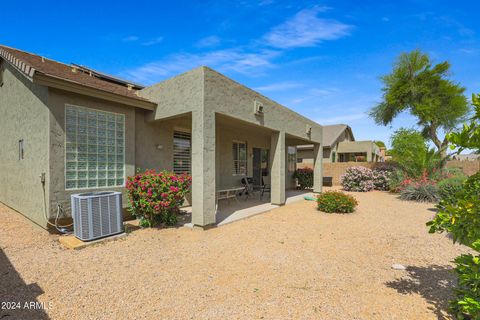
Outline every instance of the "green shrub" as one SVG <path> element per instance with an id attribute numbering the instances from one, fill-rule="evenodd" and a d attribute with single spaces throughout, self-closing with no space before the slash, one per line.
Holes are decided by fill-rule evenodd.
<path id="1" fill-rule="evenodd" d="M 377 190 L 383 191 L 387 191 L 389 190 L 389 186 L 390 178 L 392 174 L 392 171 L 379 169 L 373 169 L 373 179 L 374 189 Z"/>
<path id="2" fill-rule="evenodd" d="M 297 169 L 295 172 L 293 177 L 297 180 L 299 185 L 301 189 L 304 189 L 313 188 L 313 170 L 309 168 L 304 168 L 306 169 Z"/>
<path id="3" fill-rule="evenodd" d="M 453 241 L 470 247 L 478 252 L 480 248 L 480 173 L 479 172 L 465 180 L 462 189 L 455 194 L 456 200 L 453 204 L 448 204 L 443 207 L 439 207 L 439 211 L 433 220 L 427 223 L 430 228 L 429 232 L 432 233 L 446 231 L 452 235 Z M 455 271 L 458 276 L 458 286 L 455 292 L 455 299 L 451 301 L 451 307 L 458 319 L 480 319 L 480 256 L 466 255 L 462 255 L 455 260 L 456 266 Z"/>
<path id="4" fill-rule="evenodd" d="M 439 199 L 437 187 L 431 183 L 412 183 L 403 188 L 400 192 L 400 198 L 403 200 L 423 202 L 438 202 Z"/>
<path id="5" fill-rule="evenodd" d="M 398 169 L 397 169 L 390 174 L 390 178 L 388 183 L 388 187 L 390 191 L 391 192 L 396 193 L 400 192 L 400 188 L 402 184 L 402 182 L 406 179 L 406 175 L 405 174 L 402 170 Z"/>
<path id="6" fill-rule="evenodd" d="M 427 222 L 430 227 L 430 232 L 442 232 L 446 231 L 452 234 L 454 241 L 471 247 L 480 251 L 480 171 L 474 175 L 470 177 L 464 182 L 463 187 L 456 195 L 457 201 L 452 205 L 447 205 L 437 213 L 433 221 Z M 478 249 L 474 248 L 478 245 Z"/>
<path id="7" fill-rule="evenodd" d="M 362 192 L 367 192 L 372 190 L 375 188 L 374 181 L 374 175 L 372 170 L 368 168 L 361 166 L 356 166 L 347 168 L 344 174 L 340 178 L 343 189 L 347 191 Z"/>
<path id="8" fill-rule="evenodd" d="M 450 204 L 456 204 L 456 193 L 462 190 L 462 186 L 465 178 L 461 176 L 456 176 L 442 180 L 437 184 L 438 192 L 441 201 L 441 205 L 444 206 Z"/>
<path id="9" fill-rule="evenodd" d="M 350 213 L 354 211 L 358 203 L 355 198 L 342 192 L 336 191 L 328 191 L 319 195 L 317 199 L 318 210 L 328 213 Z"/>
<path id="10" fill-rule="evenodd" d="M 455 290 L 456 300 L 450 301 L 450 308 L 456 315 L 457 319 L 461 320 L 466 319 L 480 319 L 480 259 L 478 256 L 474 256 L 470 254 L 465 254 L 456 258 L 454 261 L 456 265 L 455 272 L 458 277 L 458 286 Z"/>
<path id="11" fill-rule="evenodd" d="M 176 224 L 179 207 L 183 204 L 185 195 L 189 192 L 190 185 L 192 180 L 190 176 L 185 174 L 177 175 L 173 172 L 163 171 L 157 173 L 155 170 L 148 170 L 134 176 L 128 177 L 126 185 L 130 206 L 129 210 L 140 220 L 140 225 L 146 227 L 152 227 L 160 223 L 168 225 L 172 225 Z"/>

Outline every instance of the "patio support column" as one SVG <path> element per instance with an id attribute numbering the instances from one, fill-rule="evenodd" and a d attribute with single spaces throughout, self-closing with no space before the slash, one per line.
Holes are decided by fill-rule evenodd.
<path id="1" fill-rule="evenodd" d="M 318 193 L 322 192 L 323 180 L 322 164 L 323 152 L 322 148 L 320 144 L 314 144 L 313 153 L 314 161 L 313 176 L 314 180 L 313 181 L 313 192 Z"/>
<path id="2" fill-rule="evenodd" d="M 277 205 L 281 205 L 285 204 L 285 184 L 286 162 L 286 155 L 285 132 L 281 131 L 272 134 L 271 139 L 272 158 L 271 173 L 271 203 Z"/>
<path id="3" fill-rule="evenodd" d="M 212 111 L 207 113 L 207 111 L 192 111 L 192 225 L 205 226 L 216 223 L 215 193 L 216 183 L 216 162 L 215 149 L 216 145 L 215 130 L 215 113 Z"/>
<path id="4" fill-rule="evenodd" d="M 366 162 L 367 161 L 368 162 L 372 162 L 372 152 L 367 152 Z"/>

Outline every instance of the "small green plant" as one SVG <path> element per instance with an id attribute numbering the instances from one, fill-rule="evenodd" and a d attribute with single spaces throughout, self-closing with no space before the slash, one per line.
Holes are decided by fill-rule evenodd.
<path id="1" fill-rule="evenodd" d="M 404 187 L 400 192 L 400 199 L 404 200 L 422 202 L 438 202 L 439 199 L 437 187 L 432 183 L 412 183 Z"/>
<path id="2" fill-rule="evenodd" d="M 323 212 L 330 213 L 349 213 L 353 212 L 358 204 L 355 198 L 342 192 L 336 191 L 328 191 L 319 195 L 317 199 L 318 209 Z"/>
<path id="3" fill-rule="evenodd" d="M 297 169 L 295 172 L 293 177 L 298 180 L 298 183 L 301 189 L 305 189 L 312 188 L 313 186 L 313 170 L 309 168 L 304 168 L 306 169 Z"/>
<path id="4" fill-rule="evenodd" d="M 457 200 L 456 195 L 458 192 L 462 190 L 462 185 L 466 178 L 462 176 L 456 176 L 439 181 L 437 185 L 439 195 L 441 202 L 439 203 L 443 206 L 450 204 L 455 204 Z"/>

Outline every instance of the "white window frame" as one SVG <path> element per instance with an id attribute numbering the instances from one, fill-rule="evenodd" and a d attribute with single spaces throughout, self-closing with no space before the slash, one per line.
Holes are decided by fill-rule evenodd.
<path id="1" fill-rule="evenodd" d="M 126 164 L 125 157 L 126 151 L 125 147 L 126 131 L 126 118 L 125 114 L 112 112 L 71 104 L 65 104 L 64 111 L 64 123 L 65 127 L 64 144 L 64 187 L 66 191 L 97 189 L 107 189 L 125 187 L 126 175 Z M 98 186 L 98 167 L 96 168 L 97 176 L 96 178 L 97 186 L 88 186 L 88 165 L 86 170 L 87 174 L 87 185 L 83 187 L 67 188 L 67 163 L 70 162 L 67 158 L 67 110 L 69 107 L 74 108 L 78 111 L 80 109 L 87 111 L 92 111 L 97 113 L 110 114 L 115 115 L 115 125 L 117 122 L 116 116 L 123 116 L 123 134 L 121 147 L 123 148 L 122 159 L 123 168 L 122 166 L 123 177 L 117 177 L 115 173 L 115 185 L 108 185 L 108 167 L 104 170 L 106 173 L 106 186 Z M 118 162 L 116 159 L 115 164 L 116 166 L 114 170 L 115 172 L 119 171 L 118 166 Z M 117 180 L 122 179 L 122 183 L 117 185 Z M 75 173 L 78 175 L 79 170 L 77 166 Z M 78 157 L 78 145 L 75 153 Z M 115 141 L 120 140 L 119 138 L 115 137 Z M 97 157 L 98 155 L 98 142 L 97 144 Z M 78 164 L 78 158 L 74 161 Z M 115 152 L 116 158 L 119 154 Z M 117 148 L 117 144 L 115 142 L 115 148 Z M 107 157 L 108 152 L 104 153 Z M 78 126 L 78 117 L 77 119 L 77 128 Z M 76 137 L 78 136 L 78 132 L 76 132 Z M 115 134 L 118 132 L 115 129 Z M 79 180 L 77 176 L 76 180 Z M 86 161 L 88 164 L 88 159 Z"/>
<path id="2" fill-rule="evenodd" d="M 232 155 L 233 171 L 232 175 L 235 176 L 247 176 L 248 174 L 248 148 L 247 141 L 238 141 L 234 140 L 233 142 L 232 140 Z M 245 160 L 239 160 L 240 154 L 240 150 L 239 146 L 244 144 L 245 148 Z M 240 165 L 236 165 L 237 163 L 241 163 L 244 162 L 245 166 L 245 173 L 243 173 L 237 172 L 237 168 L 240 168 Z M 236 160 L 234 156 L 233 158 L 233 149 L 235 145 L 237 145 L 236 154 L 237 159 Z"/>

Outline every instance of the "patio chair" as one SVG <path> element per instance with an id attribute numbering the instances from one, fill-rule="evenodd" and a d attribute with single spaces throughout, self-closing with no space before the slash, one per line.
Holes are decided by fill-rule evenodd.
<path id="1" fill-rule="evenodd" d="M 271 193 L 271 188 L 270 184 L 265 184 L 264 181 L 263 175 L 262 177 L 262 181 L 261 190 L 260 199 L 261 201 L 265 192 Z"/>
<path id="2" fill-rule="evenodd" d="M 238 194 L 241 196 L 244 194 L 246 195 L 245 200 L 247 200 L 250 195 L 255 195 L 254 186 L 254 181 L 253 177 L 247 177 L 241 179 L 241 182 L 245 189 Z"/>

